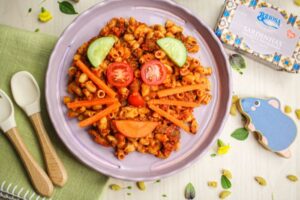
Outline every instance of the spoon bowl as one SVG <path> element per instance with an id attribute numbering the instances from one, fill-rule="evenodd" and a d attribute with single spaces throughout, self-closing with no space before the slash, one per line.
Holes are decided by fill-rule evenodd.
<path id="1" fill-rule="evenodd" d="M 15 127 L 16 125 L 16 123 L 14 117 L 14 110 L 13 105 L 10 99 L 6 94 L 4 91 L 0 90 L 0 127 L 3 131 L 4 132 L 8 131 L 11 127 Z"/>
<path id="2" fill-rule="evenodd" d="M 38 85 L 36 81 L 33 76 L 29 73 L 25 71 L 22 71 L 17 73 L 12 77 L 11 82 L 11 87 L 15 102 L 25 111 L 28 116 L 32 115 L 32 114 L 40 112 L 40 90 Z"/>

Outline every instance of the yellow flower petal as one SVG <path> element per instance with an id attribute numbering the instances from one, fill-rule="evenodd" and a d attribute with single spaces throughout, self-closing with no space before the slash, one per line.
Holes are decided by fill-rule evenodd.
<path id="1" fill-rule="evenodd" d="M 50 12 L 46 10 L 44 10 L 44 11 L 40 13 L 38 17 L 41 22 L 47 22 L 53 18 L 52 14 Z"/>
<path id="2" fill-rule="evenodd" d="M 224 146 L 218 147 L 217 153 L 218 155 L 222 155 L 227 154 L 230 148 L 230 147 L 231 146 L 228 145 Z"/>

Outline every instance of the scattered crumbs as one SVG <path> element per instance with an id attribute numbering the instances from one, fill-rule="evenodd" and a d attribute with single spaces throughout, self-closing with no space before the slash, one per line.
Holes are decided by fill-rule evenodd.
<path id="1" fill-rule="evenodd" d="M 229 170 L 225 169 L 222 170 L 222 175 L 226 176 L 229 180 L 230 179 L 232 178 L 232 174 Z"/>
<path id="2" fill-rule="evenodd" d="M 286 105 L 284 108 L 284 112 L 287 114 L 292 112 L 292 110 L 291 106 Z"/>
<path id="3" fill-rule="evenodd" d="M 142 181 L 138 181 L 140 182 L 136 182 L 136 184 L 139 190 L 143 191 L 146 190 L 146 187 L 144 182 Z"/>
<path id="4" fill-rule="evenodd" d="M 224 190 L 225 191 L 221 191 L 219 195 L 219 197 L 220 199 L 224 199 L 228 197 L 231 193 L 230 191 Z"/>
<path id="5" fill-rule="evenodd" d="M 220 147 L 219 146 L 217 153 L 219 155 L 223 155 L 227 154 L 230 148 L 230 146 L 228 145 Z"/>
<path id="6" fill-rule="evenodd" d="M 228 144 L 226 145 L 222 140 L 218 139 L 217 143 L 218 145 L 217 154 L 219 155 L 223 155 L 227 154 L 230 148 L 230 145 Z"/>
<path id="7" fill-rule="evenodd" d="M 41 30 L 38 28 L 33 31 L 35 32 L 39 32 Z"/>
<path id="8" fill-rule="evenodd" d="M 50 21 L 53 17 L 50 11 L 46 10 L 43 6 L 41 9 L 41 11 L 38 16 L 39 21 L 42 22 L 46 22 Z"/>
<path id="9" fill-rule="evenodd" d="M 118 191 L 122 189 L 121 186 L 120 186 L 116 184 L 112 184 L 109 186 L 111 190 Z"/>
<path id="10" fill-rule="evenodd" d="M 266 180 L 262 177 L 258 176 L 256 176 L 255 179 L 258 184 L 262 186 L 266 186 L 267 184 Z"/>
<path id="11" fill-rule="evenodd" d="M 217 181 L 208 181 L 207 185 L 210 187 L 215 188 L 217 188 L 218 184 Z"/>
<path id="12" fill-rule="evenodd" d="M 130 194 L 132 193 L 127 193 L 128 196 L 132 195 Z"/>
<path id="13" fill-rule="evenodd" d="M 294 175 L 287 175 L 287 179 L 293 182 L 297 182 L 298 181 L 298 177 Z"/>
<path id="14" fill-rule="evenodd" d="M 216 157 L 217 154 L 216 153 L 212 153 L 210 156 L 212 157 Z"/>
<path id="15" fill-rule="evenodd" d="M 300 121 L 300 109 L 296 109 L 295 112 L 297 119 L 299 119 Z"/>
<path id="16" fill-rule="evenodd" d="M 167 195 L 166 194 L 162 194 L 162 197 L 167 197 Z"/>

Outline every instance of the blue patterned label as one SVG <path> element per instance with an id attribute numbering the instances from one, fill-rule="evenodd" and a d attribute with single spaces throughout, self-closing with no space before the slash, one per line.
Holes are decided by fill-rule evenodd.
<path id="1" fill-rule="evenodd" d="M 254 9 L 244 5 L 239 5 L 236 10 L 235 14 L 229 27 L 231 33 L 243 39 L 246 45 L 253 51 L 263 55 L 270 55 L 275 53 L 289 57 L 293 55 L 296 45 L 299 40 L 300 32 L 289 24 L 287 22 L 281 14 L 281 13 L 271 8 L 267 8 L 263 7 Z"/>
<path id="2" fill-rule="evenodd" d="M 282 21 L 278 18 L 272 15 L 265 12 L 261 11 L 257 17 L 257 20 L 264 24 L 265 26 L 275 29 L 279 29 L 281 22 Z"/>

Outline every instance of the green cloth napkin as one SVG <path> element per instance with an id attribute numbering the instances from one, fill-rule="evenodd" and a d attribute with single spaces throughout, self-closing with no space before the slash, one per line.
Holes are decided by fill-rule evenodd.
<path id="1" fill-rule="evenodd" d="M 73 157 L 58 137 L 47 114 L 45 103 L 44 92 L 45 77 L 49 56 L 58 38 L 51 36 L 39 33 L 30 32 L 0 25 L 0 88 L 6 92 L 13 100 L 10 88 L 10 80 L 13 74 L 19 71 L 25 70 L 31 73 L 36 78 L 41 90 L 41 95 L 42 115 L 45 126 L 51 140 L 58 154 L 65 166 L 68 173 L 68 180 L 63 188 L 55 187 L 53 195 L 50 199 L 69 200 L 99 200 L 108 178 L 107 177 L 86 167 Z M 26 172 L 16 152 L 6 136 L 0 130 L 0 195 L 9 192 L 22 197 L 27 196 L 23 199 L 29 199 L 32 195 L 32 199 L 37 199 L 38 195 L 34 191 Z M 16 123 L 22 138 L 30 152 L 40 165 L 45 169 L 40 147 L 34 130 L 26 114 L 14 103 Z"/>

